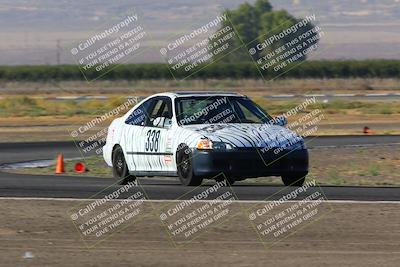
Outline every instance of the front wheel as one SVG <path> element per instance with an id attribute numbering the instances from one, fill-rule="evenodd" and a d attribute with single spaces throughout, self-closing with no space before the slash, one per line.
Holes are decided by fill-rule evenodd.
<path id="1" fill-rule="evenodd" d="M 307 174 L 301 173 L 303 174 L 294 174 L 284 175 L 281 177 L 283 182 L 285 186 L 298 186 L 298 187 L 303 185 Z"/>
<path id="2" fill-rule="evenodd" d="M 196 176 L 194 175 L 193 168 L 192 152 L 191 152 L 190 148 L 185 145 L 181 145 L 178 150 L 177 153 L 176 164 L 177 162 L 177 172 L 181 183 L 186 186 L 196 186 L 201 185 L 202 181 L 202 177 Z"/>
<path id="3" fill-rule="evenodd" d="M 129 170 L 126 163 L 122 149 L 120 146 L 116 146 L 114 150 L 112 156 L 113 174 L 114 178 L 118 179 L 120 184 L 126 184 L 129 182 L 135 181 L 136 177 L 132 175 L 129 174 Z"/>

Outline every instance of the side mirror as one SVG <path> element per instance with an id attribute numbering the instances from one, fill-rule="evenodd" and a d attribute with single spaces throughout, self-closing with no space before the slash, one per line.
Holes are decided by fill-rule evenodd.
<path id="1" fill-rule="evenodd" d="M 274 125 L 282 126 L 286 126 L 288 123 L 287 118 L 284 116 L 278 116 L 274 118 Z"/>
<path id="2" fill-rule="evenodd" d="M 165 128 L 170 128 L 172 124 L 172 120 L 168 118 L 164 117 L 158 117 L 153 120 L 153 125 L 154 127 Z"/>

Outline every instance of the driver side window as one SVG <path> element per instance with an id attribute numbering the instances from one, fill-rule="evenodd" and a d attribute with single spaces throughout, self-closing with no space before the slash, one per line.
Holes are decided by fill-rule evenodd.
<path id="1" fill-rule="evenodd" d="M 155 102 L 152 108 L 150 108 L 149 113 L 149 117 L 148 124 L 145 126 L 154 127 L 166 127 L 166 126 L 171 124 L 172 114 L 172 103 L 169 97 L 160 97 L 155 99 Z"/>
<path id="2" fill-rule="evenodd" d="M 126 120 L 125 123 L 131 125 L 143 126 L 152 127 L 164 127 L 171 124 L 172 114 L 172 103 L 169 97 L 155 97 L 145 102 L 133 111 Z M 156 123 L 156 125 L 153 124 Z"/>

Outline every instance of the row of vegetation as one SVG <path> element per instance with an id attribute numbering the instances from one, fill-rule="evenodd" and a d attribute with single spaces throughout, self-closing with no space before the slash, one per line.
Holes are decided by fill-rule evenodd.
<path id="1" fill-rule="evenodd" d="M 400 60 L 373 60 L 355 61 L 351 60 L 335 61 L 306 61 L 293 68 L 280 77 L 289 78 L 353 78 L 357 77 L 362 78 L 391 78 L 400 76 Z M 0 80 L 5 81 L 12 81 L 16 80 L 23 81 L 84 80 L 85 78 L 79 69 L 77 65 L 61 65 L 59 66 L 0 66 Z M 171 79 L 172 76 L 168 68 L 165 64 L 128 64 L 118 66 L 98 79 L 107 80 L 128 80 L 151 79 Z M 254 63 L 250 62 L 243 62 L 241 63 L 215 63 L 208 66 L 195 73 L 191 78 L 204 79 L 218 79 L 229 78 L 233 79 L 252 78 L 256 79 L 261 78 L 260 74 Z M 263 76 L 267 79 L 271 79 L 276 77 L 281 73 L 273 71 L 263 71 Z M 95 71 L 85 73 L 87 79 L 92 80 L 98 78 L 99 74 Z M 185 73 L 178 73 L 178 77 L 185 77 Z"/>
<path id="2" fill-rule="evenodd" d="M 126 100 L 121 97 L 117 97 L 106 100 L 94 100 L 75 101 L 71 100 L 65 101 L 48 101 L 24 96 L 22 97 L 8 97 L 0 100 L 0 117 L 19 116 L 28 116 L 32 117 L 41 116 L 70 116 L 74 115 L 85 116 L 96 116 L 107 112 L 122 104 Z M 322 108 L 326 113 L 333 114 L 400 114 L 400 106 L 395 102 L 388 102 L 354 101 L 336 100 L 326 103 L 311 105 L 310 109 Z M 272 101 L 261 97 L 253 99 L 272 115 L 278 115 L 283 113 L 292 108 L 296 107 L 300 103 L 293 101 Z"/>

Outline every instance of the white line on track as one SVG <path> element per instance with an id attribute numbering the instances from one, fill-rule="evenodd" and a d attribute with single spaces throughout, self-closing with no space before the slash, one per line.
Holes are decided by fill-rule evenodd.
<path id="1" fill-rule="evenodd" d="M 333 97 L 353 97 L 357 95 L 354 94 L 332 94 Z"/>
<path id="2" fill-rule="evenodd" d="M 271 95 L 268 97 L 277 98 L 290 98 L 295 97 L 295 95 L 287 94 L 283 94 L 279 95 Z"/>
<path id="3" fill-rule="evenodd" d="M 96 199 L 88 199 L 66 198 L 52 198 L 30 197 L 0 197 L 0 201 L 3 200 L 31 200 L 54 201 L 92 201 Z M 330 203 L 357 204 L 355 203 L 366 204 L 400 204 L 400 201 L 362 201 L 354 200 L 326 200 L 322 202 Z M 236 200 L 231 202 L 246 203 L 268 203 L 274 201 L 252 200 Z M 143 202 L 152 202 L 156 203 L 167 202 L 180 202 L 185 200 L 149 200 L 147 199 Z M 198 200 L 195 202 L 210 202 L 215 200 Z M 302 200 L 290 200 L 286 202 L 298 202 Z M 117 199 L 112 201 L 118 201 Z M 125 199 L 120 199 L 121 201 Z M 225 201 L 220 201 L 223 202 Z"/>
<path id="4" fill-rule="evenodd" d="M 367 94 L 364 96 L 371 97 L 378 97 L 385 96 L 389 96 L 389 94 L 374 93 L 372 94 Z"/>
<path id="5" fill-rule="evenodd" d="M 307 97 L 325 97 L 328 95 L 324 94 L 307 94 L 303 96 Z"/>

